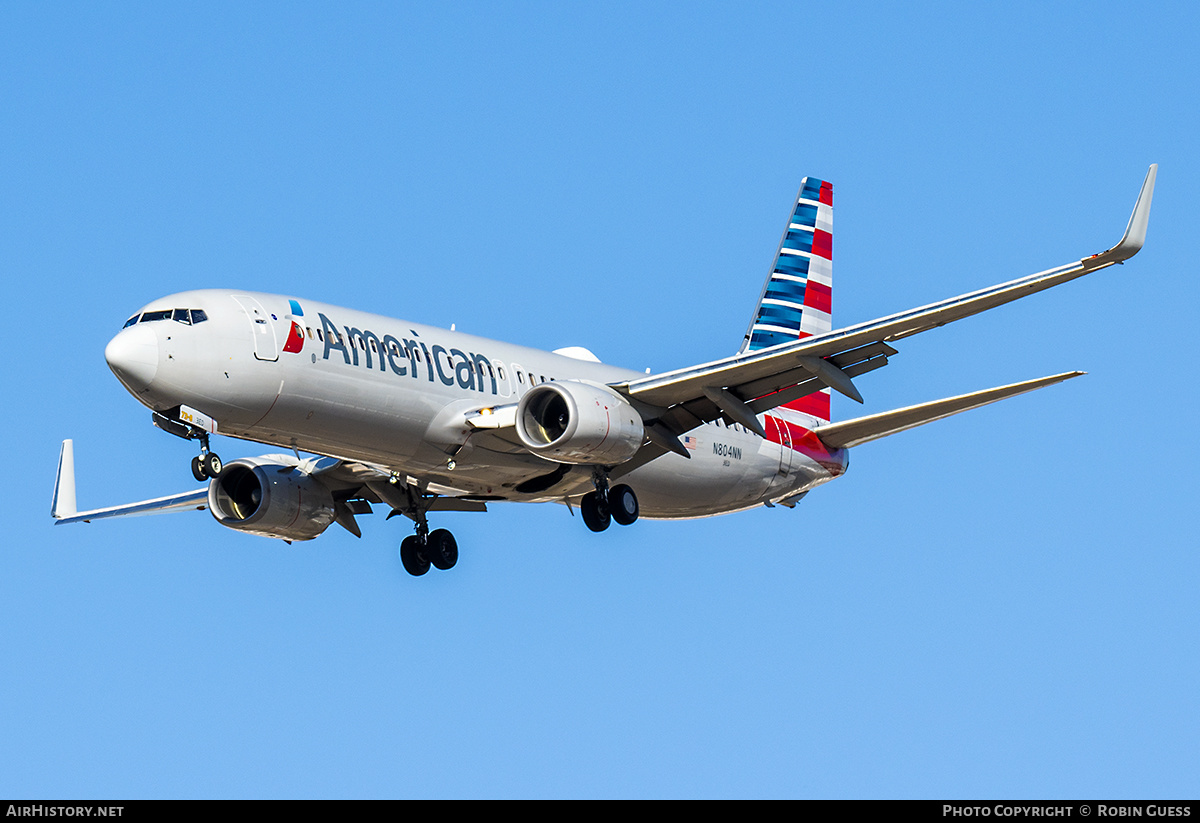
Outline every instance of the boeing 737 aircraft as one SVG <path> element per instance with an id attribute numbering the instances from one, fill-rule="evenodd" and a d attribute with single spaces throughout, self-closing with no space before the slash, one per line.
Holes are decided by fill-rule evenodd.
<path id="1" fill-rule="evenodd" d="M 883 318 L 834 330 L 831 324 L 833 186 L 809 177 L 802 182 L 740 351 L 727 358 L 654 375 L 603 364 L 584 347 L 546 352 L 285 295 L 223 290 L 190 291 L 154 300 L 129 318 L 104 351 L 109 367 L 132 395 L 149 408 L 158 428 L 200 445 L 191 470 L 205 488 L 133 504 L 77 512 L 72 440 L 62 444 L 51 513 L 58 523 L 206 508 L 223 526 L 288 541 L 314 539 L 335 522 L 360 537 L 357 519 L 379 504 L 414 521 L 416 533 L 401 541 L 400 560 L 413 576 L 456 565 L 459 549 L 449 530 L 429 530 L 429 519 L 444 511 L 483 512 L 491 501 L 558 502 L 579 510 L 587 527 L 596 532 L 640 518 L 701 518 L 761 505 L 793 507 L 808 491 L 845 473 L 851 447 L 1083 374 L 1065 373 L 844 421 L 831 421 L 830 390 L 863 402 L 852 379 L 887 364 L 896 341 L 1117 264 L 1135 255 L 1144 244 L 1157 168 L 1150 166 L 1122 240 L 1111 249 L 1053 269 Z M 291 451 L 222 463 L 209 442 L 217 433 Z"/>

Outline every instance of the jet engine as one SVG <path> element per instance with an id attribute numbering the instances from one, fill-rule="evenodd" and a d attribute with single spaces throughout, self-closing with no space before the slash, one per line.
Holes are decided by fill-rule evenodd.
<path id="1" fill-rule="evenodd" d="M 306 540 L 318 537 L 334 520 L 334 502 L 330 490 L 316 478 L 296 466 L 274 461 L 272 457 L 239 459 L 226 464 L 220 475 L 210 483 L 208 494 L 209 508 L 216 520 L 224 526 L 258 535 L 290 540 Z"/>
<path id="2" fill-rule="evenodd" d="M 530 389 L 520 400 L 516 413 L 516 431 L 523 444 L 537 455 L 556 462 L 578 464 L 615 465 L 631 459 L 643 443 L 644 429 L 641 417 L 627 400 L 606 387 L 574 381 L 543 383 Z"/>

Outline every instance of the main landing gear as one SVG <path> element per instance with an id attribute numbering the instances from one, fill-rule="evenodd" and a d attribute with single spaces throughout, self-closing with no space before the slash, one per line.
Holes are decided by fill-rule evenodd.
<path id="1" fill-rule="evenodd" d="M 458 550 L 457 543 L 451 532 L 445 529 L 438 529 L 423 535 L 423 530 L 419 525 L 417 534 L 405 538 L 401 543 L 399 551 L 400 560 L 406 571 L 413 576 L 420 576 L 426 573 L 431 565 L 440 570 L 448 570 L 456 564 L 458 559 Z"/>
<path id="2" fill-rule="evenodd" d="M 402 514 L 413 519 L 416 533 L 403 539 L 399 548 L 399 557 L 404 568 L 411 576 L 423 576 L 432 566 L 440 570 L 449 570 L 457 564 L 459 547 L 451 531 L 444 529 L 429 530 L 427 513 L 436 498 L 412 486 L 399 486 L 394 477 L 392 483 L 386 486 L 375 486 L 376 491 L 394 508 L 391 515 Z"/>
<path id="3" fill-rule="evenodd" d="M 619 484 L 609 489 L 607 475 L 597 470 L 592 477 L 596 490 L 584 496 L 580 503 L 580 512 L 587 527 L 594 532 L 601 532 L 607 529 L 612 521 L 616 521 L 619 525 L 630 525 L 638 519 L 639 507 L 636 495 L 628 485 Z"/>

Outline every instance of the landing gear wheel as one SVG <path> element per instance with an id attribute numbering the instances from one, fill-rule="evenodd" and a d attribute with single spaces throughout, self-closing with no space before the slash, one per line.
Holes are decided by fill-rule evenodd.
<path id="1" fill-rule="evenodd" d="M 625 526 L 630 525 L 638 519 L 639 507 L 636 495 L 628 485 L 621 484 L 613 487 L 609 492 L 608 499 L 612 519 L 620 525 Z"/>
<path id="2" fill-rule="evenodd" d="M 437 529 L 429 534 L 424 553 L 431 564 L 440 570 L 448 570 L 456 564 L 458 557 L 458 549 L 456 541 L 451 532 L 445 529 Z"/>
<path id="3" fill-rule="evenodd" d="M 209 477 L 214 478 L 218 477 L 221 473 L 223 468 L 223 464 L 220 457 L 215 452 L 208 452 L 201 458 L 205 471 Z"/>
<path id="4" fill-rule="evenodd" d="M 417 576 L 424 575 L 429 569 L 431 564 L 424 552 L 424 547 L 418 537 L 411 535 L 402 541 L 399 550 L 399 556 L 403 566 L 410 575 Z"/>
<path id="5" fill-rule="evenodd" d="M 612 518 L 607 504 L 597 493 L 593 492 L 583 496 L 580 505 L 580 511 L 583 519 L 588 528 L 594 532 L 602 532 L 608 528 Z"/>
<path id="6" fill-rule="evenodd" d="M 204 482 L 210 479 L 207 473 L 203 462 L 200 456 L 192 458 L 191 465 L 191 470 L 195 479 L 200 482 Z"/>

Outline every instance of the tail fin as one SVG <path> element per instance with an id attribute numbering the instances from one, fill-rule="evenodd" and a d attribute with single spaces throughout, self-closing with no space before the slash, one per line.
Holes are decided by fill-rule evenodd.
<path id="1" fill-rule="evenodd" d="M 753 351 L 811 336 L 831 329 L 832 248 L 833 184 L 808 176 L 802 183 L 775 256 L 770 274 L 766 280 L 752 321 L 743 341 L 741 352 Z M 830 399 L 829 388 L 781 406 L 827 423 L 830 419 Z"/>

